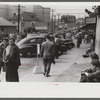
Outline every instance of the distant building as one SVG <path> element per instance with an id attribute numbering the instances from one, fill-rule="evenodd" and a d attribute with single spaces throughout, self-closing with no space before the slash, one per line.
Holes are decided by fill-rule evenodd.
<path id="1" fill-rule="evenodd" d="M 39 5 L 34 5 L 33 7 L 33 11 L 41 21 L 48 22 L 50 21 L 50 8 L 45 8 Z"/>
<path id="2" fill-rule="evenodd" d="M 34 12 L 32 13 L 36 14 L 37 18 L 41 20 L 39 21 L 49 22 L 50 20 L 50 8 L 45 8 L 39 5 L 21 5 L 20 8 L 21 9 L 20 12 L 22 13 L 26 11 L 27 12 Z M 18 5 L 0 5 L 0 17 L 7 19 L 11 18 L 17 15 L 18 15 Z"/>
<path id="3" fill-rule="evenodd" d="M 36 14 L 35 14 L 31 12 L 24 12 L 20 14 L 21 19 L 20 22 L 20 32 L 22 32 L 23 34 L 24 30 L 31 28 L 33 30 L 31 31 L 35 31 L 38 30 L 36 31 L 40 30 L 38 31 L 43 30 L 47 30 L 47 23 L 40 21 L 41 20 L 37 18 Z M 18 15 L 17 15 L 13 17 L 9 19 L 9 20 L 18 26 Z"/>
<path id="4" fill-rule="evenodd" d="M 0 17 L 3 18 L 8 19 L 9 15 L 8 12 L 9 12 L 8 5 L 0 5 Z"/>
<path id="5" fill-rule="evenodd" d="M 3 18 L 0 18 L 0 34 L 1 32 L 9 34 L 12 33 L 16 33 L 17 32 L 16 29 L 16 25 L 7 20 Z"/>
<path id="6" fill-rule="evenodd" d="M 23 20 L 21 20 L 21 27 L 20 25 L 21 30 L 25 30 L 23 29 L 34 24 L 36 29 L 39 30 L 45 29 L 47 30 L 48 25 L 50 21 L 50 8 L 45 8 L 39 5 L 20 5 L 20 9 L 21 17 Z M 18 16 L 18 5 L 0 5 L 0 17 L 7 19 L 11 19 L 9 20 L 11 21 L 17 25 L 18 24 L 17 20 L 18 22 L 17 18 L 18 20 L 17 14 Z M 25 13 L 25 17 L 24 15 Z"/>
<path id="7" fill-rule="evenodd" d="M 50 22 L 50 8 L 44 8 L 44 21 L 46 22 Z"/>

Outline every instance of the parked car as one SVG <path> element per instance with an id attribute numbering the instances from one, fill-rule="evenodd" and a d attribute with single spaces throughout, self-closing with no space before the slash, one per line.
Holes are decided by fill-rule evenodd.
<path id="1" fill-rule="evenodd" d="M 76 45 L 74 44 L 72 39 L 63 39 L 62 42 L 63 45 L 66 46 L 65 51 L 66 51 L 74 47 Z"/>
<path id="2" fill-rule="evenodd" d="M 21 40 L 17 43 L 17 47 L 18 46 L 20 50 L 20 54 L 24 55 L 22 56 L 27 56 L 28 54 L 32 56 L 32 55 L 36 55 L 37 53 L 37 44 L 40 44 L 40 48 L 43 41 L 45 41 L 45 37 L 42 35 L 38 35 L 34 36 L 29 36 Z"/>

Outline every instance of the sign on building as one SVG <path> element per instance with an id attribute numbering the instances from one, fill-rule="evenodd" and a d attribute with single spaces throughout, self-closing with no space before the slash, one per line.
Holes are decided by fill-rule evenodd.
<path id="1" fill-rule="evenodd" d="M 85 17 L 85 23 L 88 24 L 96 23 L 96 17 Z"/>

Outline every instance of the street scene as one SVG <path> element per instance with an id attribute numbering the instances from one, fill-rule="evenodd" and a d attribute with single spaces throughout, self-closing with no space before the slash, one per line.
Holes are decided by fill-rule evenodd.
<path id="1" fill-rule="evenodd" d="M 66 7 L 67 3 L 63 6 L 59 5 L 48 4 L 50 3 L 44 4 L 38 3 L 36 4 L 34 3 L 30 5 L 19 4 L 17 5 L 9 5 L 5 4 L 5 5 L 0 4 L 0 71 L 1 69 L 0 78 L 1 82 L 79 82 L 100 82 L 100 61 L 99 63 L 100 54 L 100 6 L 96 5 L 92 5 L 86 6 L 88 5 L 79 6 L 80 5 L 71 7 L 71 5 Z"/>

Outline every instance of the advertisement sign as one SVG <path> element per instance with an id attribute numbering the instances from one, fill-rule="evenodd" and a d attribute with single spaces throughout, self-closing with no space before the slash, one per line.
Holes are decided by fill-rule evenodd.
<path id="1" fill-rule="evenodd" d="M 96 17 L 85 17 L 85 23 L 88 24 L 96 23 Z"/>

